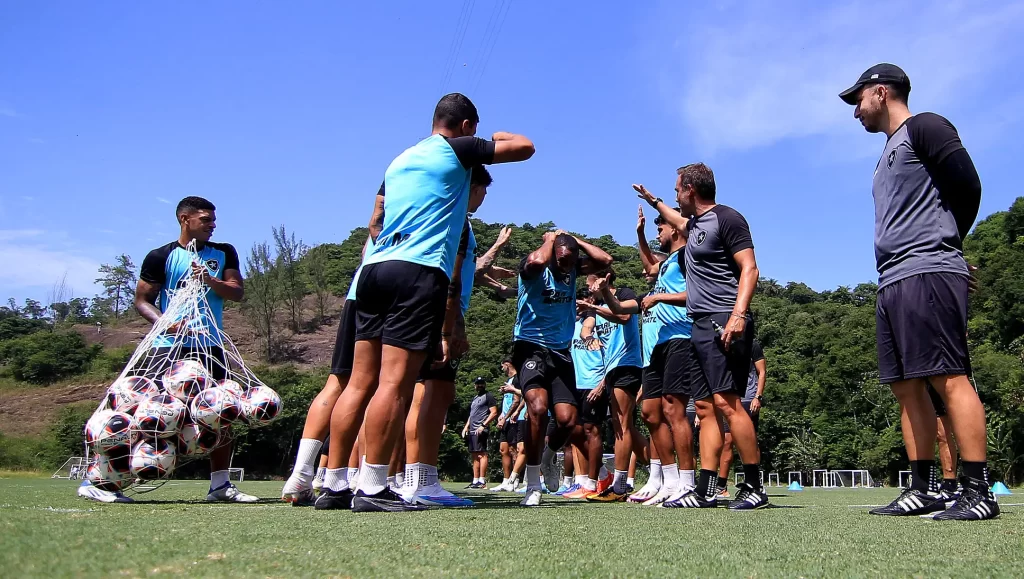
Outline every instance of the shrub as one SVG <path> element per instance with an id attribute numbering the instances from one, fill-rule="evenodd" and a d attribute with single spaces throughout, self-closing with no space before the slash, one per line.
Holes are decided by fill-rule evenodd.
<path id="1" fill-rule="evenodd" d="M 0 343 L 0 363 L 5 364 L 13 377 L 19 380 L 40 384 L 46 384 L 61 378 L 75 375 L 84 372 L 101 350 L 101 346 L 97 345 L 89 346 L 79 334 L 72 332 L 40 332 Z"/>

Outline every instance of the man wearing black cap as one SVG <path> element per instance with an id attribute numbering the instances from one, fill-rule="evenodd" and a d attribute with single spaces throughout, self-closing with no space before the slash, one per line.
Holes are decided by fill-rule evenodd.
<path id="1" fill-rule="evenodd" d="M 996 517 L 1000 511 L 988 487 L 984 407 L 967 377 L 971 369 L 967 343 L 967 302 L 971 276 L 962 252 L 962 242 L 977 216 L 982 188 L 973 163 L 951 122 L 933 113 L 910 114 L 907 101 L 911 86 L 905 71 L 892 64 L 879 64 L 867 70 L 852 87 L 839 94 L 843 101 L 855 107 L 854 115 L 870 133 L 884 132 L 888 138 L 873 176 L 873 195 L 875 203 L 875 252 L 879 281 L 876 314 L 880 382 L 889 383 L 902 408 L 902 426 L 912 473 L 912 485 L 889 505 L 871 512 L 880 515 L 919 515 L 935 513 L 935 520 L 978 520 Z M 925 387 L 931 386 L 945 404 L 963 459 L 963 493 L 948 510 L 937 491 L 935 470 L 936 412 Z"/>
<path id="2" fill-rule="evenodd" d="M 488 426 L 497 419 L 498 411 L 496 398 L 486 390 L 487 381 L 479 376 L 474 382 L 477 395 L 471 403 L 470 414 L 462 433 L 463 438 L 468 437 L 468 445 L 472 463 L 473 477 L 472 483 L 466 487 L 475 489 L 484 488 L 486 483 L 488 463 L 487 445 L 488 437 Z"/>

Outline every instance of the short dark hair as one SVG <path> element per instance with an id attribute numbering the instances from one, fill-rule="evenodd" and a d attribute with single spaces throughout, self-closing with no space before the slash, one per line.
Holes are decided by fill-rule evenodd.
<path id="1" fill-rule="evenodd" d="M 904 104 L 908 104 L 909 91 L 907 87 L 892 83 L 880 83 L 886 87 L 891 97 L 895 100 Z"/>
<path id="2" fill-rule="evenodd" d="M 696 192 L 697 196 L 706 201 L 714 201 L 716 197 L 716 188 L 713 171 L 703 163 L 693 163 L 679 168 L 676 173 L 682 177 L 682 185 L 692 185 Z"/>
<path id="3" fill-rule="evenodd" d="M 576 294 L 576 299 L 585 299 L 593 295 L 588 287 L 583 286 L 578 288 Z"/>
<path id="4" fill-rule="evenodd" d="M 503 365 L 506 364 L 512 365 L 512 357 L 510 356 L 506 356 L 503 360 L 501 364 Z"/>
<path id="5" fill-rule="evenodd" d="M 489 172 L 484 165 L 475 165 L 471 171 L 471 186 L 482 186 L 486 187 L 491 185 L 493 183 L 493 179 Z"/>
<path id="6" fill-rule="evenodd" d="M 656 225 L 661 225 L 666 223 L 665 219 L 660 214 L 655 218 L 654 223 Z M 676 207 L 672 209 L 681 214 L 682 213 L 681 208 L 677 207 Z"/>
<path id="7" fill-rule="evenodd" d="M 178 215 L 187 214 L 202 210 L 215 211 L 216 209 L 215 205 L 207 199 L 196 196 L 189 196 L 182 199 L 177 205 L 175 214 Z"/>
<path id="8" fill-rule="evenodd" d="M 573 252 L 579 252 L 579 245 L 577 241 L 573 236 L 564 233 L 556 235 L 554 242 L 554 247 L 564 247 Z"/>
<path id="9" fill-rule="evenodd" d="M 449 129 L 456 129 L 463 121 L 468 120 L 475 125 L 480 121 L 476 107 L 469 98 L 459 93 L 451 93 L 441 98 L 436 106 L 433 118 L 433 126 Z"/>

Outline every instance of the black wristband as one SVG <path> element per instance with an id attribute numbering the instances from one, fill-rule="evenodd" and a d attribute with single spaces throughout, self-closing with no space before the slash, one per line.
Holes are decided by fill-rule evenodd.
<path id="1" fill-rule="evenodd" d="M 653 208 L 657 209 L 657 204 L 663 202 L 663 200 L 659 197 L 649 201 L 649 205 Z"/>

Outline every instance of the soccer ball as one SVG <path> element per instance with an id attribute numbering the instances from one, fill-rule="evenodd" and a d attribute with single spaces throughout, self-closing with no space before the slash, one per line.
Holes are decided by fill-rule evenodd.
<path id="1" fill-rule="evenodd" d="M 135 413 L 131 428 L 133 435 L 146 437 L 167 438 L 174 436 L 178 431 L 184 421 L 187 410 L 184 404 L 176 398 L 165 394 L 161 394 L 147 399 L 140 403 Z"/>
<path id="2" fill-rule="evenodd" d="M 207 455 L 219 446 L 224 439 L 220 432 L 203 428 L 193 422 L 187 422 L 181 429 L 176 439 L 177 452 L 178 456 L 197 457 Z"/>
<path id="3" fill-rule="evenodd" d="M 149 397 L 161 393 L 159 388 L 151 379 L 141 376 L 128 376 L 117 380 L 108 389 L 106 396 L 107 403 L 111 409 L 130 414 L 134 413 L 139 403 Z"/>
<path id="4" fill-rule="evenodd" d="M 97 455 L 96 459 L 89 467 L 86 472 L 86 479 L 93 485 L 102 490 L 114 492 L 120 491 L 123 486 L 132 478 L 131 474 L 129 455 L 113 458 L 102 455 Z"/>
<path id="5" fill-rule="evenodd" d="M 96 452 L 100 454 L 116 454 L 119 450 L 123 452 L 127 451 L 130 444 L 130 431 L 132 418 L 129 414 L 112 410 L 100 410 L 93 414 L 85 425 L 85 435 L 86 443 Z"/>
<path id="6" fill-rule="evenodd" d="M 280 412 L 282 406 L 280 397 L 274 390 L 265 385 L 260 384 L 251 387 L 242 398 L 242 404 L 243 414 L 247 422 L 252 426 L 256 427 L 265 425 L 275 420 Z"/>
<path id="7" fill-rule="evenodd" d="M 220 387 L 213 387 L 201 391 L 193 400 L 190 407 L 193 420 L 201 426 L 208 429 L 218 431 L 223 428 L 238 420 L 242 411 L 241 404 L 237 396 L 227 389 Z"/>
<path id="8" fill-rule="evenodd" d="M 237 398 L 241 399 L 244 395 L 244 390 L 240 384 L 237 381 L 229 379 L 226 379 L 217 381 L 216 386 L 232 392 Z"/>
<path id="9" fill-rule="evenodd" d="M 171 473 L 174 467 L 176 455 L 174 446 L 162 439 L 148 439 L 139 442 L 133 447 L 130 462 L 130 470 L 132 475 L 143 480 L 153 480 L 165 477 Z"/>
<path id="10" fill-rule="evenodd" d="M 205 367 L 196 360 L 192 359 L 175 361 L 163 376 L 162 380 L 164 388 L 168 394 L 173 396 L 187 405 L 191 402 L 192 398 L 209 385 L 211 380 Z"/>

